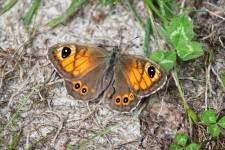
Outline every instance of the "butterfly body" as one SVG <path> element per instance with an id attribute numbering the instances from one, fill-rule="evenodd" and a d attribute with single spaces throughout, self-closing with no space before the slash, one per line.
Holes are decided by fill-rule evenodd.
<path id="1" fill-rule="evenodd" d="M 69 94 L 76 99 L 87 101 L 93 100 L 97 99 L 100 95 L 104 95 L 105 98 L 110 107 L 118 111 L 127 112 L 131 110 L 137 106 L 141 98 L 151 95 L 163 86 L 166 80 L 166 77 L 163 71 L 157 65 L 146 58 L 138 56 L 126 54 L 121 53 L 120 49 L 116 47 L 110 52 L 100 47 L 91 46 L 87 46 L 71 43 L 64 44 L 58 44 L 50 48 L 48 52 L 48 56 L 51 62 L 55 68 L 59 73 L 65 80 L 65 85 L 67 90 Z"/>

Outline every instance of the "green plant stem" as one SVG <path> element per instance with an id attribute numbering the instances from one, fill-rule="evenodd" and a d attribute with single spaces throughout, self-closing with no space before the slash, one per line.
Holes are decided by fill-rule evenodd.
<path id="1" fill-rule="evenodd" d="M 181 88 L 177 74 L 177 72 L 175 68 L 171 73 L 176 85 L 176 87 L 177 87 L 181 97 L 181 101 L 183 106 L 185 110 L 189 109 L 189 107 L 184 97 L 184 94 Z"/>
<path id="2" fill-rule="evenodd" d="M 190 124 L 191 122 L 191 120 L 195 122 L 193 123 L 197 123 L 198 122 L 198 118 L 195 112 L 192 110 L 191 109 L 187 103 L 185 99 L 184 94 L 182 89 L 178 78 L 176 69 L 174 69 L 171 73 L 176 85 L 176 87 L 177 87 L 180 94 L 181 99 L 181 103 L 183 106 L 185 110 L 185 111 L 187 114 L 189 118 Z"/>

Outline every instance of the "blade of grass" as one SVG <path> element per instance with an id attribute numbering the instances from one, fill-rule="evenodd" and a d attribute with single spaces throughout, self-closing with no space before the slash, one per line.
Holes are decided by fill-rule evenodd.
<path id="1" fill-rule="evenodd" d="M 28 27 L 31 23 L 33 17 L 37 12 L 38 9 L 40 5 L 41 0 L 32 0 L 32 5 L 31 6 L 23 18 L 23 22 L 26 27 Z"/>
<path id="2" fill-rule="evenodd" d="M 140 16 L 138 15 L 135 9 L 132 5 L 130 1 L 131 0 L 124 0 L 124 1 L 128 8 L 131 12 L 135 18 L 135 21 L 139 23 L 141 26 L 142 27 L 143 27 L 143 23 Z"/>
<path id="3" fill-rule="evenodd" d="M 48 27 L 53 28 L 60 24 L 64 23 L 65 21 L 77 11 L 78 11 L 83 4 L 89 0 L 72 0 L 71 4 L 70 5 L 62 15 L 55 18 L 49 22 L 48 21 L 47 26 L 50 26 Z"/>
<path id="4" fill-rule="evenodd" d="M 152 25 L 151 27 L 151 22 L 150 18 L 147 18 L 144 29 L 145 29 L 144 45 L 144 52 L 147 57 L 149 57 L 149 56 L 151 52 L 150 50 L 149 52 L 149 45 L 150 39 L 150 35 L 153 34 Z"/>
<path id="5" fill-rule="evenodd" d="M 0 9 L 0 15 L 4 14 L 6 12 L 14 6 L 18 1 L 19 0 L 11 0 L 4 6 L 3 7 L 1 11 Z"/>
<path id="6" fill-rule="evenodd" d="M 11 137 L 9 143 L 7 145 L 7 150 L 15 150 L 18 144 L 21 137 L 22 131 L 21 129 L 18 133 L 14 133 Z"/>
<path id="7" fill-rule="evenodd" d="M 172 12 L 171 7 L 172 9 L 172 4 L 173 4 L 171 0 L 159 0 L 157 1 L 160 8 L 160 10 L 159 10 L 161 15 L 163 16 L 164 20 L 163 20 L 165 24 L 165 21 L 168 21 L 165 19 L 170 19 L 168 18 L 172 17 Z"/>
<path id="8" fill-rule="evenodd" d="M 157 10 L 157 9 L 152 2 L 152 0 L 144 0 L 144 2 L 147 6 L 149 9 L 149 10 L 153 11 L 156 16 L 157 16 L 163 21 L 166 19 L 161 15 L 159 10 Z"/>

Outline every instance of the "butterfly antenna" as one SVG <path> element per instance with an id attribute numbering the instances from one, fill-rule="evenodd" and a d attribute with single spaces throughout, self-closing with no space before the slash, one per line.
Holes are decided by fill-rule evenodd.
<path id="1" fill-rule="evenodd" d="M 119 45 L 120 50 L 122 48 L 123 34 L 123 29 L 121 27 L 119 30 L 119 39 L 120 37 Z"/>
<path id="2" fill-rule="evenodd" d="M 140 38 L 138 36 L 134 38 L 129 41 L 126 45 L 125 49 L 124 50 L 125 52 L 130 48 L 136 45 L 136 43 L 135 45 L 133 41 L 137 39 L 138 38 Z"/>

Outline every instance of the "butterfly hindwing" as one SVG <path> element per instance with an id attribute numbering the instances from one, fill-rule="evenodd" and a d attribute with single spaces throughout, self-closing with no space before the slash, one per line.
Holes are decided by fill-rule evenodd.
<path id="1" fill-rule="evenodd" d="M 106 80 L 105 76 L 106 72 L 106 64 L 101 64 L 84 76 L 82 76 L 82 78 L 75 80 L 65 80 L 65 85 L 69 95 L 70 95 L 75 99 L 77 99 L 87 101 L 93 100 L 97 99 L 102 92 L 108 87 L 110 80 Z"/>
<path id="2" fill-rule="evenodd" d="M 135 94 L 128 85 L 125 77 L 122 72 L 121 68 L 117 67 L 116 66 L 113 79 L 108 89 L 105 94 L 106 99 L 107 99 L 106 101 L 111 108 L 115 110 L 123 112 L 127 112 L 129 111 L 136 106 L 139 101 L 138 102 L 138 97 L 135 96 Z"/>

